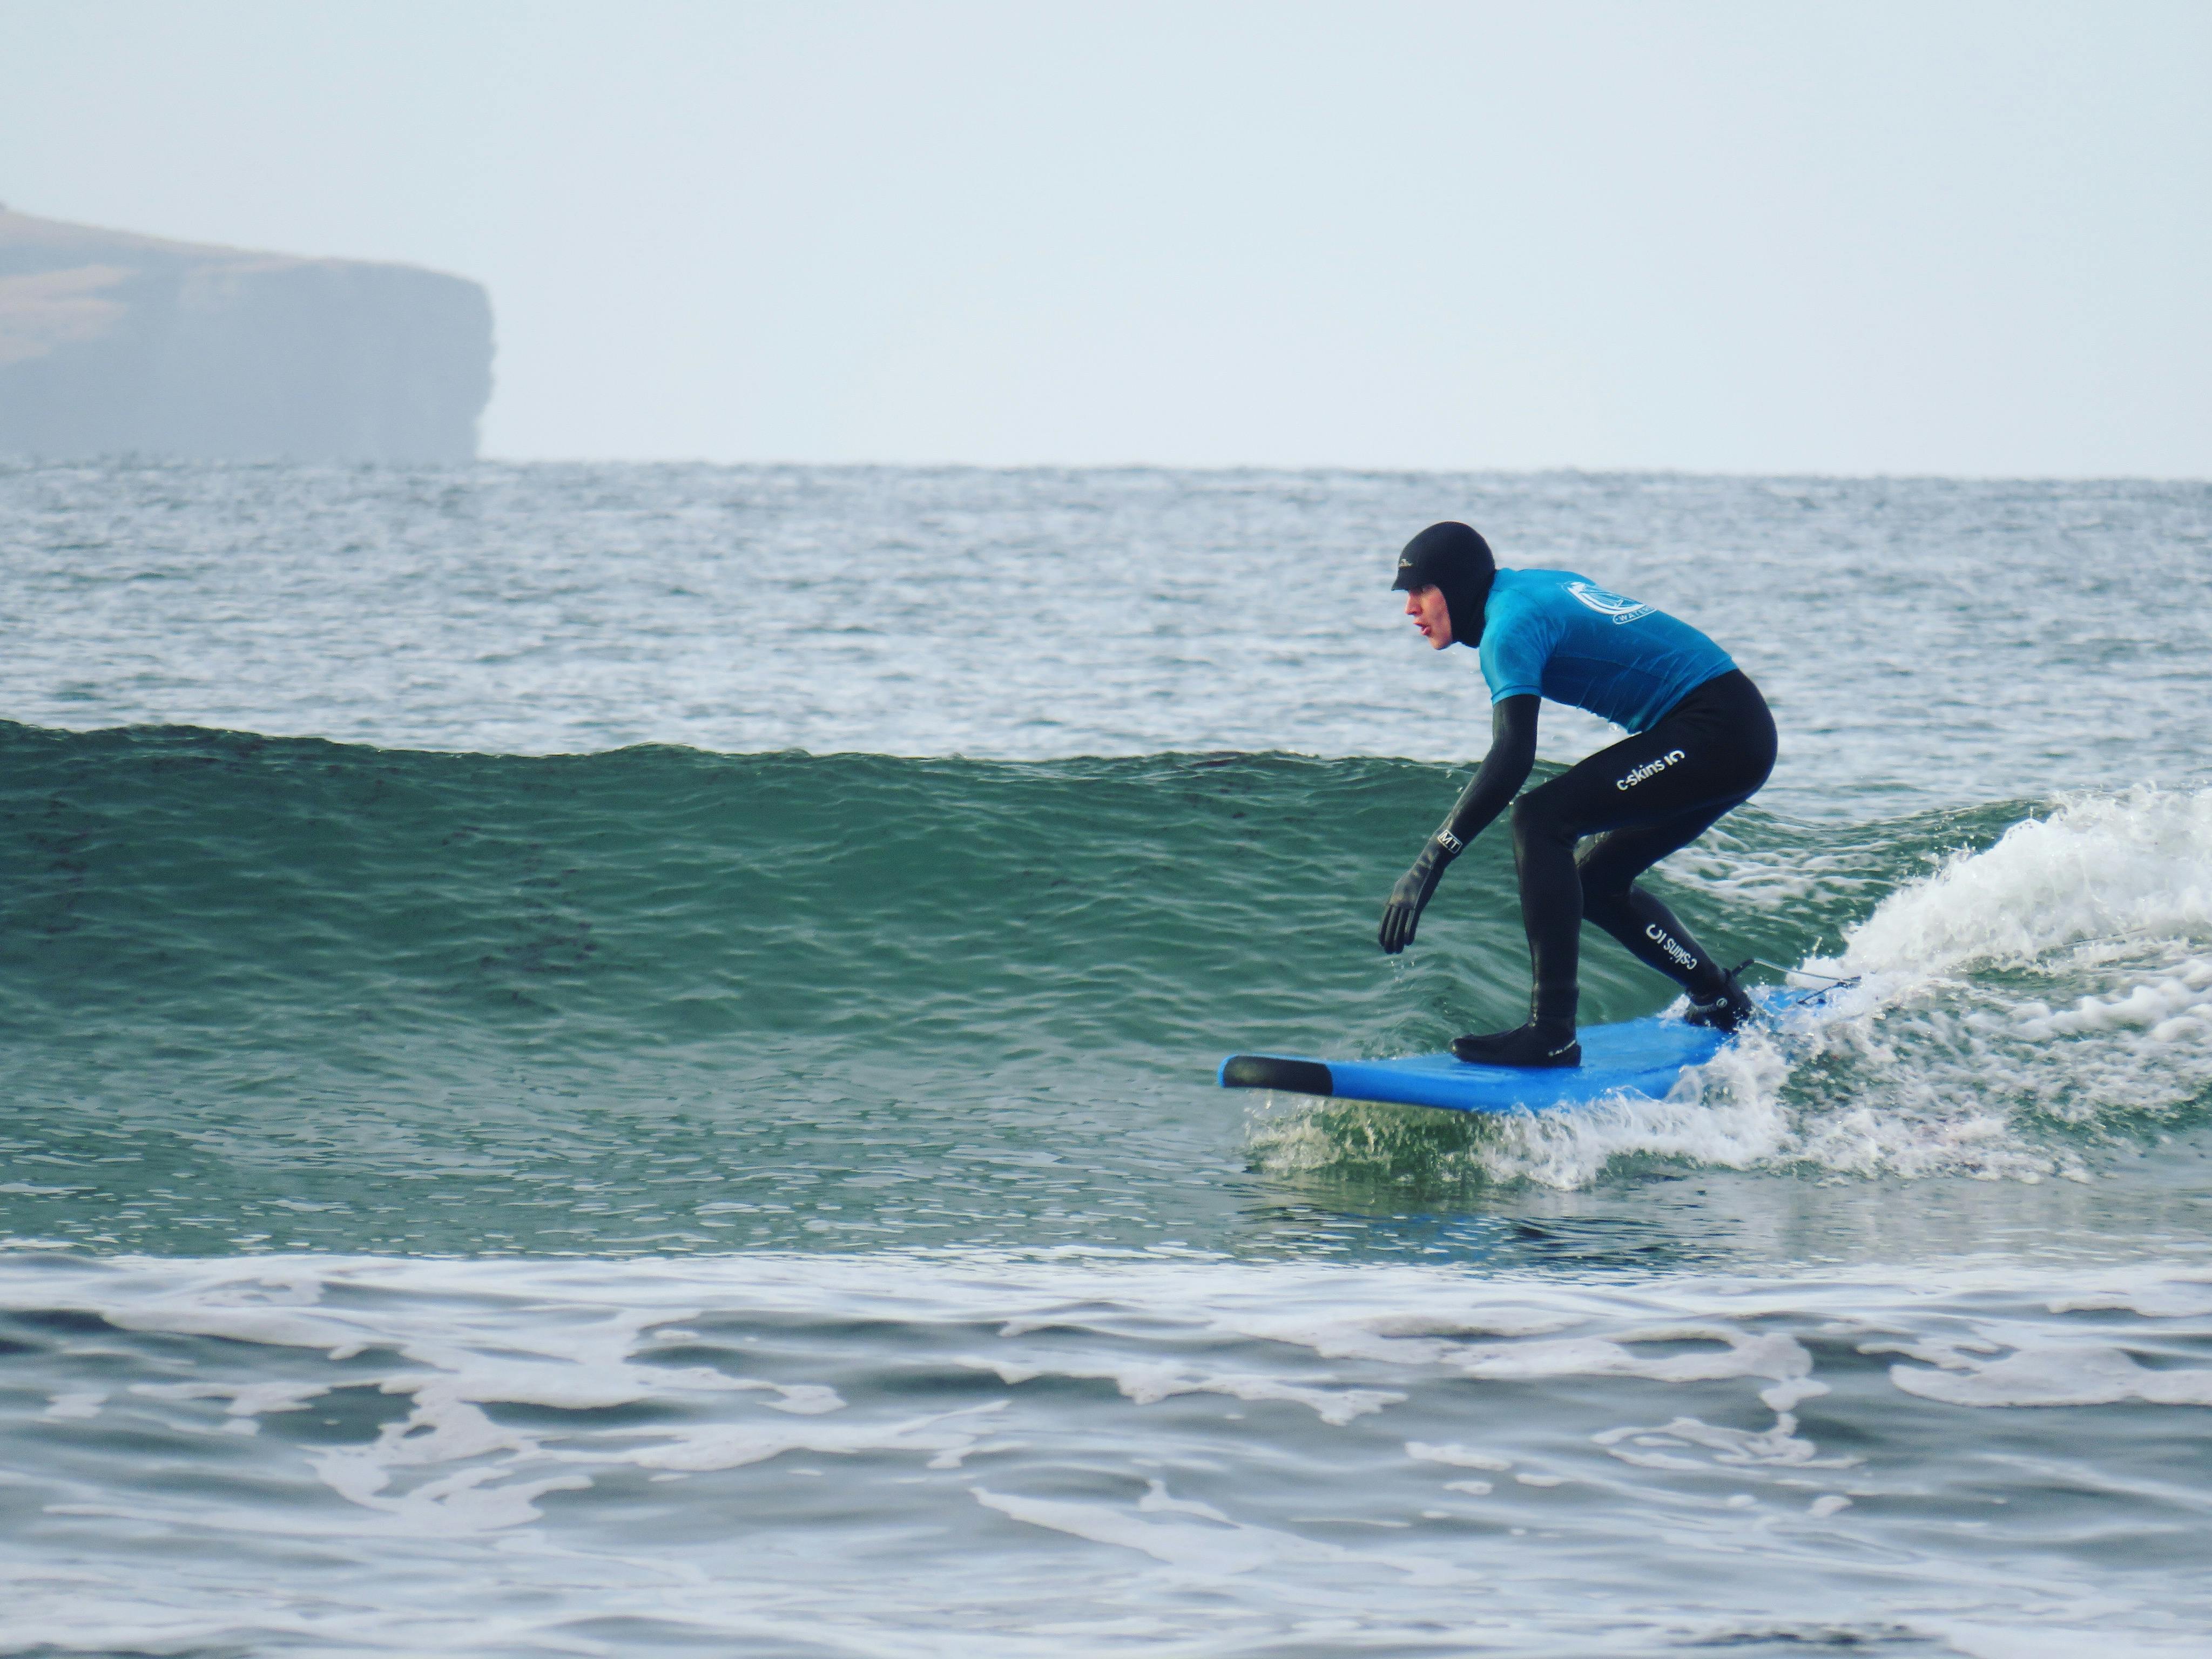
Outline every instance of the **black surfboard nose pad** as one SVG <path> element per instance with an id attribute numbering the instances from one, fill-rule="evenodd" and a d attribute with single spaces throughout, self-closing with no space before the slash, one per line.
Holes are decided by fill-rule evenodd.
<path id="1" fill-rule="evenodd" d="M 1327 1066 L 1313 1060 L 1254 1054 L 1241 1054 L 1231 1057 L 1223 1063 L 1220 1078 L 1222 1086 L 1266 1089 L 1324 1097 L 1334 1095 L 1333 1078 Z"/>

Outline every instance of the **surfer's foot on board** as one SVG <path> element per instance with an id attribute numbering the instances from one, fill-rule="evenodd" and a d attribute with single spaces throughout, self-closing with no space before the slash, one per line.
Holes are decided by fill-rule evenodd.
<path id="1" fill-rule="evenodd" d="M 1705 1000 L 1692 996 L 1690 1008 L 1684 1016 L 1686 1023 L 1694 1026 L 1709 1026 L 1730 1034 L 1753 1018 L 1757 1008 L 1738 984 L 1736 976 L 1749 962 L 1726 975 L 1721 989 Z"/>
<path id="2" fill-rule="evenodd" d="M 1571 1026 L 1540 1026 L 1532 1023 L 1503 1032 L 1461 1036 L 1452 1042 L 1451 1051 L 1461 1060 L 1487 1065 L 1521 1068 L 1556 1068 L 1580 1066 L 1583 1054 Z"/>

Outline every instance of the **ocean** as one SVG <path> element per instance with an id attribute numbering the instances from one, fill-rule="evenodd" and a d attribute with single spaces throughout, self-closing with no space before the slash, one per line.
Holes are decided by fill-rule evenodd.
<path id="1" fill-rule="evenodd" d="M 0 1655 L 242 1656 L 1613 1655 L 2169 1656 L 2212 1642 L 2212 763 L 2205 754 L 2212 485 L 2191 483 L 486 464 L 459 469 L 7 465 L 0 486 Z M 1397 545 L 1442 517 L 1478 524 L 1509 564 L 1571 568 L 1704 627 L 1769 694 L 1783 737 L 1770 787 L 1649 879 L 1719 953 L 1860 980 L 1817 1022 L 1743 1040 L 1669 1097 L 1503 1121 L 1215 1088 L 1232 1049 L 1401 1054 L 1520 1018 L 1528 969 L 1507 847 L 1489 836 L 1454 867 L 1404 958 L 1374 947 L 1382 900 L 1487 745 L 1487 706 L 1472 653 L 1427 651 L 1387 587 Z M 1584 1019 L 1654 1013 L 1673 991 L 1594 933 L 1585 946 Z M 1548 710 L 1543 770 L 1605 743 L 1596 721 Z"/>

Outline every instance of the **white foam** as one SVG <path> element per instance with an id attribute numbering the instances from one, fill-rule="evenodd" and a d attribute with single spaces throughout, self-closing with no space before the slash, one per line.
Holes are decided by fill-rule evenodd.
<path id="1" fill-rule="evenodd" d="M 244 1383 L 220 1383 L 132 1384 L 130 1392 L 142 1397 L 181 1400 L 222 1400 L 227 1401 L 226 1415 L 233 1420 L 226 1425 L 232 1432 L 252 1433 L 258 1429 L 258 1419 L 264 1413 L 297 1412 L 329 1392 L 327 1384 L 270 1381 Z"/>
<path id="2" fill-rule="evenodd" d="M 1892 895 L 1850 935 L 1843 961 L 1850 973 L 1926 977 L 1983 963 L 2033 964 L 2069 945 L 2116 934 L 2199 939 L 2212 936 L 2212 791 L 2181 794 L 2141 787 L 2124 793 L 2071 798 L 2049 817 L 2021 822 L 1983 853 L 1954 854 L 1931 876 Z"/>
<path id="3" fill-rule="evenodd" d="M 1929 1549 L 1919 1510 L 1871 1499 L 1986 1492 L 2008 1477 L 1988 1459 L 1901 1457 L 1877 1435 L 1865 1466 L 1790 1409 L 1835 1382 L 1844 1418 L 1893 1410 L 1940 1428 L 1940 1411 L 2128 1401 L 2130 1414 L 2207 1406 L 2206 1372 L 2169 1366 L 2203 1341 L 2212 1274 L 2198 1262 L 2090 1267 L 1999 1261 L 1816 1271 L 1771 1280 L 1658 1274 L 1587 1282 L 1401 1264 L 1343 1266 L 1066 1253 L 614 1261 L 0 1260 L 0 1307 L 88 1311 L 155 1340 L 102 1342 L 116 1389 L 101 1407 L 194 1434 L 367 1388 L 404 1402 L 405 1416 L 338 1408 L 316 1444 L 272 1433 L 218 1449 L 248 1480 L 143 1488 L 126 1449 L 112 1478 L 34 1499 L 74 1528 L 201 1540 L 202 1563 L 314 1544 L 375 1566 L 379 1589 L 427 1607 L 462 1582 L 500 1583 L 560 1617 L 692 1618 L 769 1647 L 802 1644 L 807 1620 L 838 1616 L 825 1560 L 731 1549 L 710 1518 L 688 1544 L 668 1529 L 629 1555 L 606 1529 L 646 1479 L 701 1484 L 649 1487 L 655 1510 L 758 1516 L 805 1480 L 798 1514 L 871 1514 L 908 1537 L 945 1536 L 968 1601 L 915 1591 L 915 1620 L 1049 1592 L 1070 1601 L 1063 1650 L 1124 1599 L 1133 1571 L 1330 1619 L 1364 1617 L 1381 1579 L 1424 1630 L 1479 1582 L 1504 1602 L 1565 1553 L 1601 1560 L 1624 1539 L 1723 1565 L 1749 1558 L 1818 1574 L 1843 1510 L 1900 1586 L 1886 1607 L 1954 1586 L 1963 1557 Z M 1004 1389 L 945 1366 L 992 1329 L 1011 1369 L 1114 1385 Z M 1276 1384 L 1290 1412 L 1226 1413 L 1176 1384 L 1227 1377 Z M 13 1577 L 15 1626 L 46 1632 L 88 1590 L 24 1587 Z M 92 1628 L 108 1646 L 116 1631 L 174 1629 L 123 1593 L 101 1597 Z M 179 1337 L 240 1311 L 283 1316 L 264 1345 Z M 2198 1516 L 2203 1495 L 2107 1468 L 2134 1499 Z M 1893 1368 L 1819 1376 L 1838 1341 L 1899 1356 Z M 1977 1555 L 1970 1570 L 1979 1606 L 2016 1603 L 2021 1587 Z M 672 1329 L 733 1369 L 662 1364 Z M 385 1650 L 425 1650 L 380 1613 L 366 1626 Z M 59 1370 L 32 1382 L 25 1414 L 63 1400 Z M 733 1374 L 772 1346 L 780 1369 L 820 1382 Z M 62 1419 L 48 1430 L 95 1458 L 101 1437 Z M 1468 1571 L 1467 1524 L 1486 1528 L 1481 1581 Z M 1831 1574 L 1822 1595 L 1862 1596 L 1865 1582 Z M 757 1350 L 748 1336 L 781 1315 L 794 1322 Z M 1372 1409 L 1322 1417 L 1315 1404 L 1365 1399 Z M 558 1646 L 540 1620 L 509 1645 Z M 861 1595 L 879 1611 L 915 1577 Z M 1022 1541 L 1034 1528 L 1061 1535 L 1044 1550 Z M 60 1344 L 28 1364 L 72 1364 Z M 159 1364 L 144 1387 L 120 1366 Z M 917 1380 L 944 1406 L 917 1409 Z"/>
<path id="4" fill-rule="evenodd" d="M 1179 1395 L 1214 1393 L 1249 1402 L 1284 1401 L 1310 1408 L 1325 1423 L 1340 1425 L 1404 1399 L 1402 1394 L 1389 1390 L 1315 1387 L 1282 1378 L 1242 1373 L 1194 1374 L 1177 1364 L 1139 1361 L 1107 1357 L 1020 1360 L 1000 1357 L 963 1356 L 956 1363 L 994 1373 L 1007 1384 L 1018 1384 L 1045 1376 L 1111 1382 L 1123 1396 L 1138 1404 L 1151 1404 Z"/>
<path id="5" fill-rule="evenodd" d="M 632 1464 L 640 1468 L 693 1474 L 745 1467 L 796 1451 L 836 1455 L 876 1451 L 933 1454 L 925 1467 L 957 1468 L 961 1455 L 975 1450 L 988 1425 L 973 1420 L 1003 1409 L 1004 1401 L 924 1416 L 887 1424 L 860 1423 L 692 1428 L 673 1434 L 661 1428 L 629 1431 L 629 1436 L 644 1443 L 633 1450 L 592 1449 L 567 1454 L 581 1461 Z M 611 1446 L 624 1437 L 609 1435 L 603 1443 Z"/>
<path id="6" fill-rule="evenodd" d="M 1494 1472 L 1507 1472 L 1514 1467 L 1512 1460 L 1465 1447 L 1455 1443 L 1435 1443 L 1410 1441 L 1404 1446 L 1407 1455 L 1415 1460 Z"/>
<path id="7" fill-rule="evenodd" d="M 2036 1627 L 1950 1618 L 1924 1618 L 1915 1622 L 1966 1659 L 2081 1659 L 2085 1653 L 2094 1653 L 2100 1659 L 2200 1659 L 2205 1650 L 2202 1632 L 2172 1633 L 2115 1630 L 2112 1626 L 2113 1606 L 2092 1603 L 2087 1607 L 2045 1609 Z"/>
<path id="8" fill-rule="evenodd" d="M 1787 1158 L 1795 1139 L 1779 1095 L 1790 1067 L 1780 1048 L 1765 1035 L 1753 1031 L 1732 1044 L 1711 1065 L 1689 1071 L 1664 1101 L 1618 1096 L 1571 1109 L 1504 1118 L 1495 1141 L 1486 1149 L 1486 1173 L 1498 1180 L 1524 1179 L 1561 1189 L 1583 1186 L 1597 1177 L 1614 1158 L 1627 1155 L 1664 1158 L 1716 1167 L 1747 1170 Z"/>
<path id="9" fill-rule="evenodd" d="M 1135 1513 L 1106 1504 L 1023 1497 L 972 1487 L 976 1501 L 1017 1521 L 1145 1554 L 1198 1577 L 1223 1577 L 1247 1573 L 1263 1568 L 1341 1566 L 1364 1572 L 1377 1567 L 1399 1573 L 1409 1583 L 1429 1586 L 1472 1587 L 1483 1582 L 1479 1576 L 1446 1562 L 1418 1556 L 1355 1551 L 1274 1528 L 1231 1521 L 1217 1511 L 1168 1498 L 1161 1484 L 1154 1481 Z M 1217 1524 L 1205 1525 L 1185 1520 L 1150 1518 L 1164 1512 L 1207 1516 Z"/>
<path id="10" fill-rule="evenodd" d="M 2212 1086 L 2212 790 L 2176 794 L 2146 788 L 2067 800 L 2047 816 L 2017 824 L 1986 850 L 1956 854 L 1883 899 L 1849 935 L 1842 956 L 1804 966 L 1861 983 L 1785 1020 L 1779 1031 L 1742 1037 L 1661 1102 L 1627 1100 L 1505 1121 L 1474 1152 L 1485 1175 L 1570 1188 L 1587 1184 L 1621 1156 L 1656 1157 L 1727 1169 L 1814 1167 L 1857 1176 L 1961 1175 L 1994 1180 L 2092 1179 L 2086 1146 L 2045 1127 L 2155 1117 L 2190 1105 Z M 2014 987 L 2023 975 L 2065 989 L 2064 999 L 2022 995 Z"/>
<path id="11" fill-rule="evenodd" d="M 1629 1376 L 1676 1383 L 1763 1376 L 1778 1382 L 1804 1380 L 1813 1369 L 1810 1353 L 1790 1334 L 1778 1332 L 1748 1333 L 1732 1324 L 1700 1322 L 1633 1328 L 1609 1337 L 1589 1336 L 1468 1347 L 1446 1361 L 1469 1376 L 1495 1380 L 1588 1376 Z M 1635 1352 L 1638 1344 L 1711 1344 L 1685 1354 L 1647 1355 Z"/>
<path id="12" fill-rule="evenodd" d="M 1892 1382 L 1905 1393 L 1948 1404 L 1984 1407 L 2044 1407 L 2104 1405 L 2134 1400 L 2158 1405 L 2212 1407 L 2212 1369 L 2146 1369 L 2118 1346 L 2050 1346 L 2039 1344 L 1986 1362 L 1958 1362 L 1940 1370 L 1897 1364 L 1890 1369 Z"/>
<path id="13" fill-rule="evenodd" d="M 2128 1029 L 2147 1030 L 2154 1042 L 2172 1042 L 2201 1039 L 2212 1033 L 2212 960 L 2191 957 L 2175 972 L 2152 981 L 2139 982 L 2108 995 L 2083 994 L 2072 1007 L 2054 1012 L 2044 1002 L 2029 1000 L 2014 1010 L 2020 1036 L 2037 1039 Z"/>
<path id="14" fill-rule="evenodd" d="M 1667 1456 L 1657 1467 L 1703 1468 L 1708 1463 L 1735 1466 L 1761 1465 L 1800 1468 L 1849 1468 L 1862 1462 L 1856 1455 L 1820 1456 L 1815 1443 L 1799 1436 L 1796 1418 L 1784 1411 L 1770 1429 L 1756 1431 L 1707 1424 L 1694 1417 L 1678 1417 L 1655 1427 L 1619 1426 L 1592 1437 L 1592 1441 L 1626 1462 L 1655 1462 L 1649 1451 L 1634 1449 L 1697 1447 L 1706 1449 L 1711 1456 L 1705 1460 Z"/>
<path id="15" fill-rule="evenodd" d="M 1680 1279 L 1592 1288 L 1522 1278 L 1472 1279 L 1455 1270 L 1066 1255 L 1055 1259 L 759 1257 L 629 1262 L 584 1273 L 561 1264 L 313 1259 L 199 1262 L 40 1260 L 33 1272 L 0 1270 L 0 1307 L 82 1308 L 127 1331 L 224 1337 L 223 1352 L 313 1351 L 353 1363 L 340 1374 L 234 1375 L 131 1385 L 130 1398 L 185 1408 L 220 1402 L 222 1420 L 246 1430 L 263 1414 L 300 1411 L 335 1388 L 373 1386 L 410 1404 L 365 1441 L 300 1452 L 327 1489 L 406 1534 L 450 1536 L 531 1525 L 546 1493 L 580 1489 L 609 1468 L 684 1477 L 746 1469 L 784 1457 L 879 1454 L 940 1471 L 1022 1443 L 990 1437 L 1012 1407 L 1006 1398 L 932 1413 L 855 1413 L 832 1388 L 657 1363 L 661 1328 L 836 1305 L 850 1316 L 1000 1328 L 1005 1352 L 965 1356 L 1013 1388 L 1042 1377 L 1104 1381 L 1138 1410 L 1194 1394 L 1295 1405 L 1333 1430 L 1395 1410 L 1417 1389 L 1620 1379 L 1656 1387 L 1739 1384 L 1776 1415 L 1765 1430 L 1716 1425 L 1688 1414 L 1605 1431 L 1595 1442 L 1620 1463 L 1658 1473 L 1702 1466 L 1820 1470 L 1849 1466 L 1803 1436 L 1792 1408 L 1826 1390 L 1802 1334 L 1865 1328 L 1872 1306 L 1892 1310 L 1890 1334 L 1868 1330 L 1863 1349 L 1900 1354 L 1889 1376 L 1902 1395 L 1981 1408 L 2136 1401 L 2168 1407 L 2212 1406 L 2212 1371 L 2142 1365 L 2104 1325 L 2062 1340 L 2025 1321 L 2120 1314 L 2168 1327 L 2212 1313 L 2212 1273 L 2202 1269 L 1946 1268 L 1933 1310 L 1922 1278 L 1842 1273 L 1768 1284 Z M 1401 1439 L 1407 1459 L 1491 1474 L 1530 1474 L 1511 1448 Z M 47 1415 L 63 1422 L 107 1408 L 106 1395 L 55 1392 Z M 597 1424 L 592 1413 L 639 1403 L 666 1407 L 650 1425 Z M 552 1422 L 501 1422 L 490 1408 L 510 1403 L 551 1408 Z M 1194 1357 L 1234 1348 L 1246 1362 L 1231 1368 Z M 1975 1301 L 2009 1297 L 2016 1311 L 1990 1315 Z M 1111 1524 L 1156 1528 L 1165 1509 Z M 1232 1552 L 1275 1547 L 1248 1536 Z"/>
<path id="16" fill-rule="evenodd" d="M 2079 1311 L 2124 1310 L 2145 1318 L 2171 1319 L 2212 1316 L 2212 1273 L 2179 1270 L 2171 1276 L 2122 1288 L 2089 1290 L 2053 1298 L 2045 1304 L 2053 1314 Z"/>

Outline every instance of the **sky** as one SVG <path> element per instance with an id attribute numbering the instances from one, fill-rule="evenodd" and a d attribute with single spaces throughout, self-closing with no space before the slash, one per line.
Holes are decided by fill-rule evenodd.
<path id="1" fill-rule="evenodd" d="M 497 386 L 482 430 L 498 457 L 1998 476 L 2212 477 L 2212 5 L 2186 3 L 469 3 L 0 2 L 0 200 L 23 212 L 204 242 L 420 264 L 483 282 L 497 317 Z"/>

